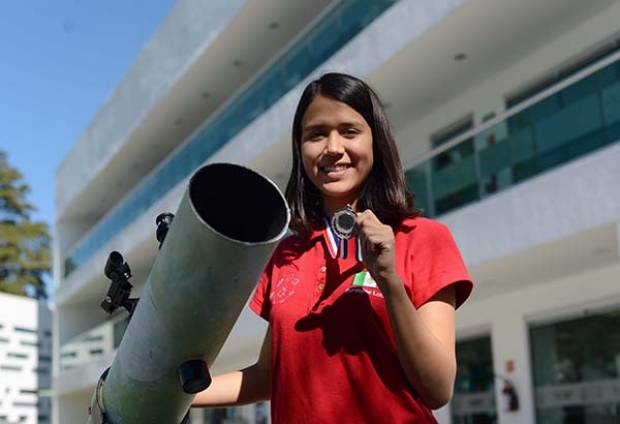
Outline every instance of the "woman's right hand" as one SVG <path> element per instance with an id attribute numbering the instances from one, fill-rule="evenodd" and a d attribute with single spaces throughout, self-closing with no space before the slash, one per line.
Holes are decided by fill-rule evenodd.
<path id="1" fill-rule="evenodd" d="M 242 370 L 222 374 L 214 377 L 210 386 L 205 390 L 197 394 L 192 403 L 192 407 L 220 407 L 247 404 L 270 399 L 271 393 L 271 327 L 269 327 L 265 336 L 257 362 L 253 365 Z"/>

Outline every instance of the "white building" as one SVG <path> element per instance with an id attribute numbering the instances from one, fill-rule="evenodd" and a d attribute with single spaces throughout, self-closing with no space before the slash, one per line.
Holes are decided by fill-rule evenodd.
<path id="1" fill-rule="evenodd" d="M 0 293 L 0 423 L 41 424 L 52 422 L 51 411 L 51 403 L 52 333 L 51 334 L 52 316 L 48 307 L 34 299 L 2 293 Z"/>
<path id="2" fill-rule="evenodd" d="M 210 1 L 180 0 L 59 168 L 56 180 L 57 237 L 55 252 L 55 356 L 59 361 L 54 373 L 56 423 L 83 423 L 95 382 L 110 361 L 126 324 L 123 313 L 110 320 L 98 305 L 108 288 L 102 270 L 109 251 L 121 250 L 131 265 L 138 294 L 156 253 L 154 217 L 162 211 L 175 211 L 187 178 L 201 163 L 219 161 L 242 163 L 265 174 L 284 187 L 290 165 L 289 131 L 296 103 L 305 84 L 325 71 L 346 71 L 368 80 L 386 102 L 408 177 L 421 208 L 451 227 L 478 286 L 471 300 L 457 313 L 459 370 L 454 401 L 436 413 L 442 423 L 515 423 L 610 422 L 620 414 L 620 143 L 620 3 L 612 0 L 510 0 L 350 0 L 346 1 L 258 0 Z M 216 373 L 253 363 L 266 325 L 246 310 L 238 321 L 212 371 Z M 510 412 L 503 397 L 504 379 L 509 380 L 518 395 L 519 407 Z M 249 405 L 241 413 L 251 417 L 257 409 Z"/>

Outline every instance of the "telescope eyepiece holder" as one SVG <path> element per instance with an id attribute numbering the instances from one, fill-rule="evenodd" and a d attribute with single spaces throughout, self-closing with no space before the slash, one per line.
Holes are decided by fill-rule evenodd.
<path id="1" fill-rule="evenodd" d="M 101 304 L 102 309 L 110 314 L 120 307 L 124 307 L 129 312 L 130 316 L 132 315 L 138 300 L 134 298 L 130 298 L 131 290 L 133 287 L 129 280 L 132 276 L 130 267 L 119 252 L 113 250 L 109 255 L 104 268 L 104 273 L 107 278 L 111 280 L 111 284 L 105 297 Z"/>
<path id="2" fill-rule="evenodd" d="M 168 212 L 159 214 L 156 218 L 156 223 L 157 227 L 156 232 L 156 238 L 159 243 L 159 248 L 160 250 L 163 243 L 174 218 L 174 214 Z"/>

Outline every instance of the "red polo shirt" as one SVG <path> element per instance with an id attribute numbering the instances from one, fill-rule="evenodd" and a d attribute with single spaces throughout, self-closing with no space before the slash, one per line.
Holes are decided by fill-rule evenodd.
<path id="1" fill-rule="evenodd" d="M 250 308 L 269 322 L 272 330 L 272 388 L 271 411 L 273 423 L 435 423 L 431 412 L 408 382 L 398 359 L 395 342 L 382 294 L 359 260 L 357 239 L 340 240 L 327 228 L 308 237 L 291 236 L 279 244 L 259 281 L 257 289 L 250 303 Z M 429 219 L 419 217 L 405 220 L 395 233 L 397 271 L 415 308 L 420 307 L 446 286 L 455 284 L 457 308 L 463 303 L 472 290 L 472 283 L 457 247 L 447 227 Z"/>

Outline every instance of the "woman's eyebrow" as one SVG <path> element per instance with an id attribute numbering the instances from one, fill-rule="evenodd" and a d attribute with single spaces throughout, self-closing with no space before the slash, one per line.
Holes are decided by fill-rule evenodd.
<path id="1" fill-rule="evenodd" d="M 321 130 L 326 128 L 330 128 L 332 126 L 325 124 L 312 124 L 303 127 L 301 132 L 306 132 L 314 130 Z M 338 124 L 337 127 L 341 128 L 346 127 L 362 127 L 363 125 L 361 122 L 353 121 L 349 122 L 343 122 Z"/>
<path id="2" fill-rule="evenodd" d="M 324 124 L 316 124 L 312 125 L 305 126 L 302 128 L 302 132 L 307 132 L 315 130 L 321 130 L 329 127 L 328 125 Z"/>
<path id="3" fill-rule="evenodd" d="M 339 125 L 339 127 L 362 127 L 363 125 L 363 123 L 358 121 L 353 121 L 349 122 L 344 122 Z"/>

